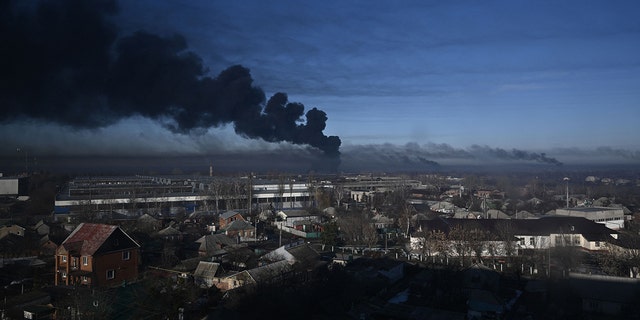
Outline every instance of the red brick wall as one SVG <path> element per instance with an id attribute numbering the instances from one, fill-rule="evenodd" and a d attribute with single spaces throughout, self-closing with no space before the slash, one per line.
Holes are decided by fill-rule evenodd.
<path id="1" fill-rule="evenodd" d="M 123 256 L 122 251 L 118 251 L 94 257 L 94 266 L 96 285 L 98 286 L 107 287 L 121 285 L 124 281 L 128 282 L 135 281 L 138 276 L 138 266 L 139 254 L 137 249 L 129 249 L 130 255 L 129 260 L 123 260 Z M 113 279 L 107 279 L 107 270 L 114 270 L 115 274 Z"/>

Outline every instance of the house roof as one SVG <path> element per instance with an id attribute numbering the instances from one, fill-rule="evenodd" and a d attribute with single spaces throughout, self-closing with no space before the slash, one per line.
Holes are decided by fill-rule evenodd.
<path id="1" fill-rule="evenodd" d="M 102 247 L 103 247 L 109 238 L 116 234 L 121 238 L 125 238 L 129 243 L 122 243 L 112 244 L 109 246 L 111 249 L 133 247 L 140 247 L 137 243 L 125 233 L 118 226 L 102 224 L 81 223 L 63 242 L 60 246 L 67 251 L 82 255 L 93 255 Z"/>
<path id="2" fill-rule="evenodd" d="M 212 253 L 219 249 L 226 248 L 224 247 L 232 246 L 236 244 L 236 240 L 233 239 L 224 234 L 214 234 L 208 235 L 202 237 L 195 242 L 200 243 L 199 250 L 204 251 L 208 253 Z"/>
<path id="3" fill-rule="evenodd" d="M 537 235 L 564 234 L 581 234 L 591 241 L 611 239 L 611 234 L 617 234 L 618 232 L 610 229 L 603 225 L 581 217 L 559 216 L 549 216 L 538 219 L 461 219 L 439 218 L 431 220 L 423 220 L 419 222 L 422 231 L 439 230 L 448 233 L 454 227 L 481 229 L 487 231 L 492 234 L 500 234 L 507 230 L 516 235 Z"/>
<path id="4" fill-rule="evenodd" d="M 279 276 L 283 273 L 288 271 L 292 269 L 291 264 L 285 260 L 275 262 L 267 265 L 248 270 L 246 270 L 256 283 L 264 282 L 268 282 L 272 279 Z"/>
<path id="5" fill-rule="evenodd" d="M 572 273 L 569 276 L 569 282 L 575 293 L 583 299 L 603 301 L 624 304 L 636 304 L 638 295 L 640 295 L 640 280 L 632 278 L 620 278 L 598 275 L 587 275 Z"/>
<path id="6" fill-rule="evenodd" d="M 159 220 L 153 217 L 146 213 L 145 213 L 137 219 L 138 222 L 147 223 L 157 223 Z"/>
<path id="7" fill-rule="evenodd" d="M 194 273 L 194 277 L 208 278 L 212 278 L 215 277 L 217 272 L 220 265 L 219 263 L 200 261 Z"/>
<path id="8" fill-rule="evenodd" d="M 227 211 L 221 214 L 220 213 L 220 218 L 225 219 L 227 219 L 236 215 L 239 215 L 239 213 L 235 211 Z"/>
<path id="9" fill-rule="evenodd" d="M 251 224 L 243 220 L 234 220 L 223 228 L 222 230 L 229 231 L 246 230 L 255 228 Z"/>
<path id="10" fill-rule="evenodd" d="M 298 217 L 317 216 L 317 214 L 308 212 L 307 210 L 282 210 L 278 211 L 278 214 L 283 215 L 287 218 Z"/>
<path id="11" fill-rule="evenodd" d="M 174 228 L 171 226 L 170 226 L 158 231 L 158 235 L 163 236 L 167 236 L 180 235 L 183 233 L 178 230 Z"/>
<path id="12" fill-rule="evenodd" d="M 300 262 L 312 261 L 316 260 L 320 258 L 320 254 L 316 250 L 312 248 L 310 244 L 304 244 L 302 245 L 284 249 L 289 252 L 295 259 L 295 261 Z"/>

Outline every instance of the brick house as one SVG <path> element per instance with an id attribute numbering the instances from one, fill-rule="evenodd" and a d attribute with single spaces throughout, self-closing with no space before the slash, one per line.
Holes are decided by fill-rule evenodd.
<path id="1" fill-rule="evenodd" d="M 223 229 L 228 225 L 235 221 L 245 221 L 244 217 L 239 213 L 234 211 L 228 211 L 221 214 L 220 213 L 218 224 L 219 224 L 219 228 Z"/>
<path id="2" fill-rule="evenodd" d="M 119 286 L 125 282 L 135 281 L 138 277 L 139 251 L 139 245 L 118 226 L 100 224 L 82 223 L 70 234 L 56 250 L 55 259 L 55 285 L 79 285 L 103 287 Z"/>

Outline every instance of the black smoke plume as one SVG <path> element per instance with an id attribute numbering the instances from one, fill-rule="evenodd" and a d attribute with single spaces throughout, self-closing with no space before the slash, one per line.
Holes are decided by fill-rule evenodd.
<path id="1" fill-rule="evenodd" d="M 487 155 L 498 159 L 507 160 L 519 160 L 532 161 L 542 163 L 552 164 L 558 166 L 563 166 L 562 162 L 561 162 L 554 158 L 547 157 L 545 153 L 536 153 L 520 150 L 515 148 L 510 151 L 504 149 L 498 148 L 493 148 L 486 146 L 473 145 L 469 148 L 471 153 L 477 155 Z"/>
<path id="2" fill-rule="evenodd" d="M 175 133 L 194 133 L 227 123 L 234 124 L 236 133 L 251 138 L 259 138 L 271 142 L 284 141 L 312 146 L 323 151 L 326 156 L 338 158 L 341 141 L 338 136 L 324 136 L 327 117 L 323 111 L 313 108 L 305 113 L 303 104 L 289 102 L 286 93 L 277 93 L 267 101 L 264 92 L 253 84 L 253 80 L 248 69 L 239 65 L 228 68 L 215 77 L 210 77 L 200 57 L 189 51 L 185 39 L 178 35 L 166 37 L 141 31 L 130 35 L 122 36 L 112 19 L 118 12 L 116 2 L 111 0 L 14 1 L 0 0 L 0 40 L 2 44 L 0 59 L 0 102 L 4 110 L 0 122 L 27 119 L 50 121 L 75 128 L 94 128 L 107 126 L 127 117 L 138 115 L 157 120 Z"/>

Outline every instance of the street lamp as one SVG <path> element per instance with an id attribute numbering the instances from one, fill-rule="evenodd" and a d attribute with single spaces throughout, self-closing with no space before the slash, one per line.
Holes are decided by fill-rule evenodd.
<path id="1" fill-rule="evenodd" d="M 569 208 L 569 190 L 568 185 L 570 178 L 566 177 L 565 176 L 563 180 L 566 182 L 566 208 Z"/>

